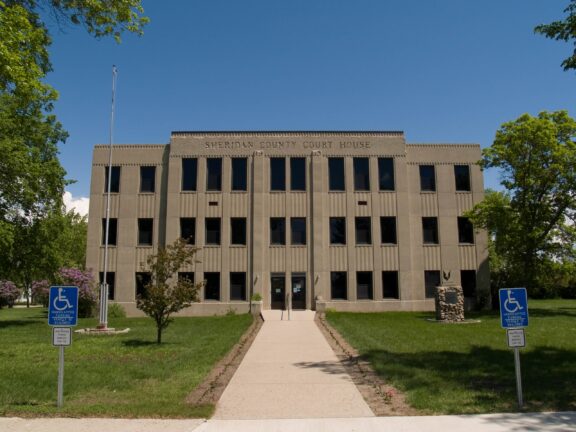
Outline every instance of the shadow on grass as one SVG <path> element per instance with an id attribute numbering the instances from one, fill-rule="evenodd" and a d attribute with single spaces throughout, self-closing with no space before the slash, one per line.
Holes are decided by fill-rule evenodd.
<path id="1" fill-rule="evenodd" d="M 508 412 L 516 410 L 516 388 L 513 351 L 505 349 L 494 349 L 484 346 L 475 346 L 467 353 L 461 353 L 448 351 L 408 353 L 395 353 L 384 350 L 372 350 L 361 356 L 371 363 L 377 373 L 385 379 L 397 384 L 404 390 L 419 395 L 412 400 L 416 408 L 423 409 L 429 408 L 433 410 L 450 414 L 480 412 Z M 522 371 L 525 408 L 532 411 L 576 410 L 576 351 L 544 347 L 535 347 L 528 351 L 521 351 L 521 367 Z M 462 399 L 463 390 L 469 396 Z M 418 398 L 424 399 L 421 407 Z"/>
<path id="2" fill-rule="evenodd" d="M 156 343 L 156 341 L 143 340 L 137 339 L 128 339 L 130 340 L 121 341 L 124 346 L 133 348 L 151 346 L 161 346 Z"/>
<path id="3" fill-rule="evenodd" d="M 27 320 L 0 320 L 0 329 L 4 328 L 13 327 L 21 327 L 31 325 L 37 325 L 37 324 L 42 321 L 38 319 L 31 319 Z"/>
<path id="4" fill-rule="evenodd" d="M 529 313 L 528 311 L 530 317 L 567 317 L 576 318 L 576 308 L 563 308 L 561 307 L 553 309 L 539 308 L 529 308 Z"/>

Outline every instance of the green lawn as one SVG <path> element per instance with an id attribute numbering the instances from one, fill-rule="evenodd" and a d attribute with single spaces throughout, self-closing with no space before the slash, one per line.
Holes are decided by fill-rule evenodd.
<path id="1" fill-rule="evenodd" d="M 432 313 L 389 313 L 371 314 L 330 312 L 326 318 L 372 365 L 377 373 L 406 394 L 410 405 L 427 413 L 444 414 L 506 412 L 517 410 L 513 351 L 507 348 L 505 329 L 501 329 L 498 312 L 468 313 L 467 318 L 481 319 L 480 324 L 441 324 L 429 322 L 426 318 L 434 318 Z M 543 411 L 576 410 L 576 300 L 529 300 L 529 326 L 526 330 L 527 347 L 521 350 L 525 411 Z"/>
<path id="2" fill-rule="evenodd" d="M 191 406 L 185 403 L 185 398 L 202 380 L 217 361 L 223 357 L 238 340 L 252 322 L 251 315 L 239 315 L 212 317 L 176 318 L 164 333 L 162 346 L 155 343 L 156 336 L 154 322 L 150 318 L 112 319 L 110 325 L 117 328 L 130 327 L 129 334 L 110 336 L 86 336 L 74 334 L 72 345 L 66 349 L 64 397 L 64 408 L 56 408 L 58 361 L 58 348 L 51 346 L 51 329 L 47 324 L 46 309 L 27 309 L 0 309 L 0 415 L 53 415 L 131 417 L 206 417 L 212 414 L 213 406 Z M 97 323 L 93 320 L 80 320 L 77 328 L 92 327 Z"/>

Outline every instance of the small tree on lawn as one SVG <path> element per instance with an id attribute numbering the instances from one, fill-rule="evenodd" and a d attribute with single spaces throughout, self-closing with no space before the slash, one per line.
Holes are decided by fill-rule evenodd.
<path id="1" fill-rule="evenodd" d="M 11 281 L 5 280 L 0 280 L 0 308 L 5 305 L 12 309 L 15 302 L 20 295 L 20 291 L 15 284 Z"/>
<path id="2" fill-rule="evenodd" d="M 187 245 L 186 240 L 180 239 L 172 244 L 158 250 L 158 254 L 149 256 L 147 260 L 147 267 L 150 274 L 150 280 L 144 287 L 144 294 L 137 297 L 137 308 L 141 310 L 155 321 L 157 329 L 157 344 L 161 343 L 163 330 L 172 322 L 171 315 L 190 305 L 198 299 L 198 291 L 202 284 L 195 284 L 187 278 L 178 278 L 177 273 L 183 267 L 195 262 L 194 257 L 197 249 Z M 171 279 L 175 279 L 172 283 L 168 283 Z"/>

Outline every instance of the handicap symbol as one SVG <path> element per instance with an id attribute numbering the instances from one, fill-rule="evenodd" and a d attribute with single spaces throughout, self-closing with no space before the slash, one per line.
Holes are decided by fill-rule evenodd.
<path id="1" fill-rule="evenodd" d="M 504 303 L 504 307 L 508 313 L 515 313 L 515 312 L 523 310 L 523 308 L 519 302 L 512 295 L 512 290 L 507 290 L 507 298 Z"/>
<path id="2" fill-rule="evenodd" d="M 67 309 L 72 309 L 73 307 L 66 296 L 63 293 L 63 288 L 58 288 L 58 296 L 54 298 L 53 305 L 55 310 L 59 311 L 63 311 Z"/>

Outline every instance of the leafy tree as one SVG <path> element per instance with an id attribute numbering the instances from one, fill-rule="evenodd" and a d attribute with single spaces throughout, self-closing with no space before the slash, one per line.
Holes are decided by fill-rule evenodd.
<path id="1" fill-rule="evenodd" d="M 83 270 L 76 268 L 61 268 L 58 272 L 58 282 L 63 285 L 74 286 L 78 287 L 78 316 L 82 318 L 90 317 L 92 316 L 96 305 L 97 295 L 95 284 L 91 270 Z"/>
<path id="2" fill-rule="evenodd" d="M 172 244 L 164 248 L 159 248 L 157 254 L 149 256 L 147 260 L 147 267 L 150 274 L 150 281 L 145 286 L 145 293 L 137 298 L 137 308 L 141 310 L 155 321 L 157 329 L 157 344 L 161 343 L 163 330 L 172 322 L 171 315 L 189 306 L 198 299 L 198 291 L 202 284 L 195 284 L 187 278 L 178 278 L 177 273 L 182 267 L 195 262 L 194 257 L 197 249 L 189 246 L 185 240 L 179 239 Z"/>
<path id="3" fill-rule="evenodd" d="M 20 292 L 16 285 L 13 282 L 5 280 L 0 280 L 0 308 L 5 305 L 11 308 L 20 295 Z"/>
<path id="4" fill-rule="evenodd" d="M 566 42 L 572 40 L 576 46 L 576 0 L 570 0 L 570 4 L 563 11 L 569 15 L 563 20 L 554 21 L 549 24 L 542 24 L 535 27 L 534 32 L 542 34 L 549 38 L 556 40 L 562 40 Z M 561 65 L 563 66 L 564 70 L 576 69 L 576 47 L 575 49 L 572 55 L 564 60 Z"/>
<path id="5" fill-rule="evenodd" d="M 573 257 L 573 247 L 576 236 L 573 224 L 576 213 L 576 123 L 565 111 L 543 112 L 536 117 L 525 114 L 516 120 L 502 125 L 491 147 L 484 149 L 481 163 L 484 168 L 498 167 L 502 176 L 501 183 L 506 191 L 502 193 L 488 193 L 485 200 L 474 207 L 469 216 L 477 227 L 487 229 L 493 239 L 491 262 L 493 269 L 509 283 L 526 286 L 533 295 L 536 291 L 551 262 Z"/>

